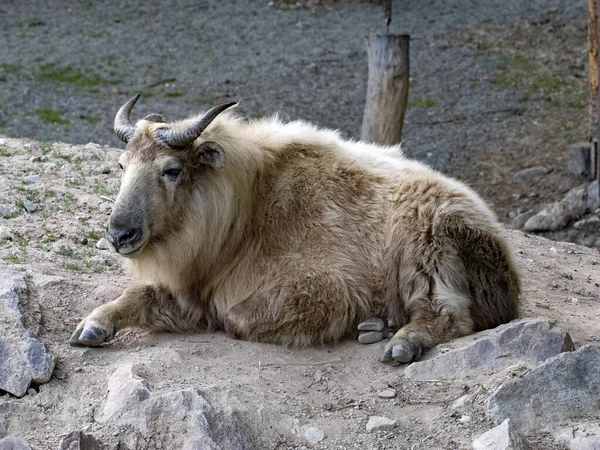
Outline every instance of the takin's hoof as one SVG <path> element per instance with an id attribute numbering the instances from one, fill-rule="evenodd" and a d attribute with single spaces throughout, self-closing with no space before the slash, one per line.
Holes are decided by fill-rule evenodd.
<path id="1" fill-rule="evenodd" d="M 401 337 L 400 339 L 393 339 L 387 346 L 380 360 L 382 363 L 394 366 L 405 363 L 409 363 L 417 359 L 421 356 L 422 352 L 421 346 Z"/>
<path id="2" fill-rule="evenodd" d="M 96 347 L 113 339 L 116 333 L 116 329 L 113 327 L 109 329 L 103 328 L 92 322 L 90 322 L 81 327 L 77 328 L 71 336 L 68 343 L 73 346 L 81 346 Z"/>

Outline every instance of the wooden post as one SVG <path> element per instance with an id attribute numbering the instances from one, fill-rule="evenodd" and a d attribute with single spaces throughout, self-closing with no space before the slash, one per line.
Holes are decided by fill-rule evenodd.
<path id="1" fill-rule="evenodd" d="M 590 179 L 595 180 L 600 179 L 600 136 L 599 77 L 600 56 L 599 47 L 599 27 L 598 14 L 600 11 L 600 0 L 588 0 L 588 48 L 589 70 L 589 94 L 590 98 L 589 102 L 590 136 L 590 163 L 591 161 Z"/>
<path id="2" fill-rule="evenodd" d="M 409 86 L 409 48 L 410 36 L 405 34 L 401 35 L 389 34 L 382 35 L 372 34 L 367 38 L 368 61 L 369 65 L 367 95 L 362 127 L 361 140 L 387 145 L 397 144 L 401 142 L 403 123 L 407 105 Z"/>

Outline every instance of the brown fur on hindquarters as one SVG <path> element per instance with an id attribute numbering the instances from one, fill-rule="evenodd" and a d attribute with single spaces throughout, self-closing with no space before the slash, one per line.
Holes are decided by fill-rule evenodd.
<path id="1" fill-rule="evenodd" d="M 334 132 L 316 128 L 303 122 L 281 123 L 275 119 L 244 122 L 228 113 L 219 115 L 188 147 L 171 148 L 159 137 L 171 135 L 163 130 L 183 130 L 197 119 L 171 124 L 143 121 L 120 129 L 129 141 L 121 162 L 125 168 L 121 190 L 109 222 L 123 226 L 131 224 L 142 230 L 140 247 L 132 246 L 127 265 L 133 273 L 152 286 L 147 292 L 139 288 L 137 297 L 126 292 L 112 307 L 131 316 L 126 323 L 102 307 L 89 317 L 112 327 L 130 326 L 182 331 L 206 327 L 227 330 L 233 337 L 292 345 L 332 343 L 355 332 L 357 324 L 370 316 L 388 317 L 401 328 L 392 342 L 411 347 L 399 360 L 417 357 L 426 348 L 449 339 L 511 320 L 517 315 L 519 286 L 518 274 L 494 216 L 475 193 L 463 185 L 402 156 L 400 148 L 345 141 Z M 162 174 L 173 165 L 182 169 L 176 180 Z M 161 293 L 159 309 L 155 309 L 156 291 Z"/>

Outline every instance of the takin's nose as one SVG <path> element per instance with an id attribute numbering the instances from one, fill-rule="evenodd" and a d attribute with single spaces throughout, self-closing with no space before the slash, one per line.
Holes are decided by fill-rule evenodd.
<path id="1" fill-rule="evenodd" d="M 122 248 L 131 247 L 135 247 L 135 245 L 140 238 L 142 234 L 141 228 L 124 229 L 106 228 L 106 236 L 109 242 L 114 246 L 117 251 Z"/>

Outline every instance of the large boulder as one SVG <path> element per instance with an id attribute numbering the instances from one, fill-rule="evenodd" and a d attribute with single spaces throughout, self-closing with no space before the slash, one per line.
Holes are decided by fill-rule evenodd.
<path id="1" fill-rule="evenodd" d="M 0 263 L 0 327 L 2 331 L 0 335 L 0 389 L 8 392 L 18 397 L 24 396 L 32 383 L 42 384 L 49 381 L 55 366 L 55 360 L 53 356 L 46 352 L 44 345 L 40 342 L 32 331 L 25 328 L 20 308 L 20 296 L 26 295 L 27 289 L 25 281 L 22 275 L 5 264 Z"/>
<path id="2" fill-rule="evenodd" d="M 474 450 L 528 450 L 529 446 L 510 420 L 511 419 L 507 419 L 501 424 L 495 427 L 478 437 L 473 443 Z"/>
<path id="3" fill-rule="evenodd" d="M 571 222 L 581 217 L 588 208 L 587 199 L 587 185 L 583 185 L 572 189 L 567 193 L 563 199 L 558 202 L 549 205 L 527 220 L 523 227 L 525 231 L 533 232 L 540 231 L 555 231 L 563 229 Z"/>
<path id="4" fill-rule="evenodd" d="M 151 442 L 155 445 L 159 443 L 163 448 L 200 449 L 255 449 L 256 445 L 253 439 L 234 411 L 225 407 L 218 408 L 209 403 L 194 387 L 167 392 L 153 393 L 146 381 L 130 363 L 118 368 L 109 379 L 107 400 L 94 418 L 97 422 L 116 429 L 130 429 L 132 433 L 122 433 L 121 444 L 131 449 L 145 448 Z"/>
<path id="5" fill-rule="evenodd" d="M 407 378 L 415 380 L 442 379 L 460 379 L 481 374 L 482 371 L 497 372 L 519 361 L 528 360 L 537 364 L 566 351 L 571 351 L 575 348 L 568 333 L 555 326 L 552 322 L 546 319 L 522 319 L 513 321 L 504 325 L 440 345 L 430 351 L 423 360 L 414 363 L 405 369 L 404 373 Z"/>
<path id="6" fill-rule="evenodd" d="M 565 420 L 593 414 L 597 415 L 600 410 L 600 352 L 596 347 L 588 345 L 575 352 L 564 353 L 548 360 L 540 366 L 526 373 L 522 377 L 505 382 L 487 401 L 487 414 L 494 422 L 499 424 L 509 417 L 521 431 L 527 432 L 540 429 L 549 429 Z"/>

